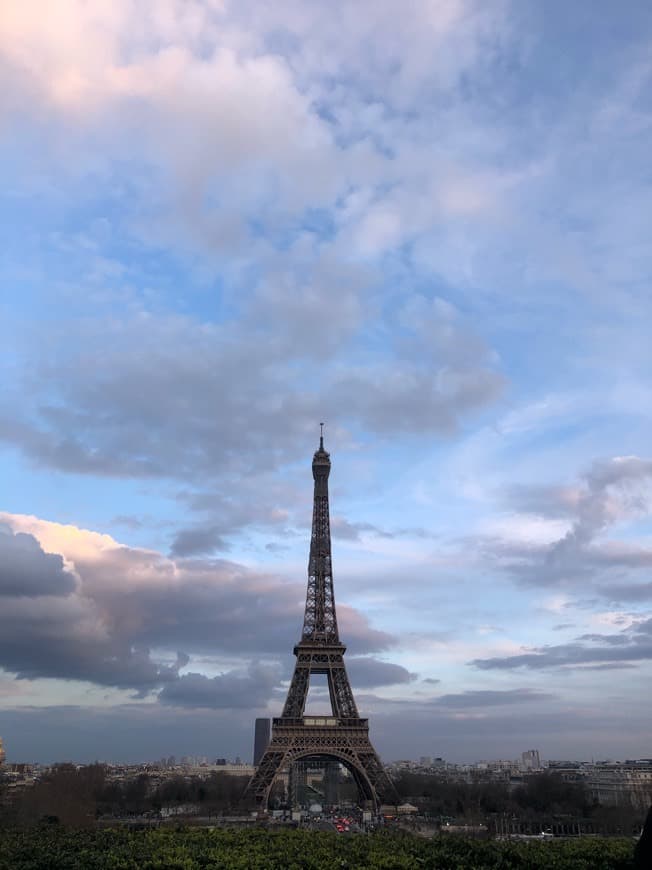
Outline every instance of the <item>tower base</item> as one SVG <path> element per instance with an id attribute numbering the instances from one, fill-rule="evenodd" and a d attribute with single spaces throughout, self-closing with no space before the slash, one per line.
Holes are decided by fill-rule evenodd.
<path id="1" fill-rule="evenodd" d="M 396 793 L 369 739 L 367 719 L 339 719 L 327 716 L 307 716 L 300 718 L 279 717 L 273 719 L 271 740 L 254 775 L 247 786 L 245 798 L 253 799 L 260 810 L 266 810 L 270 791 L 275 778 L 287 766 L 300 759 L 318 756 L 342 763 L 351 773 L 357 786 L 360 797 L 372 810 L 377 810 L 381 803 L 396 803 Z"/>

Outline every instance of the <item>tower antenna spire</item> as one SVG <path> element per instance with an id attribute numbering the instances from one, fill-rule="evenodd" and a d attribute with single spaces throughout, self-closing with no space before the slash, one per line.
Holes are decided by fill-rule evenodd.
<path id="1" fill-rule="evenodd" d="M 324 450 L 323 449 L 323 431 L 324 423 L 320 421 L 320 449 Z"/>

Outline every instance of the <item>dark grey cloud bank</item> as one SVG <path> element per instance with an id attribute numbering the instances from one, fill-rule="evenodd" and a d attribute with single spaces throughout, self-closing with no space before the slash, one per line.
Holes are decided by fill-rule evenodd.
<path id="1" fill-rule="evenodd" d="M 483 670 L 509 670 L 521 668 L 536 670 L 586 668 L 603 670 L 626 668 L 636 663 L 652 660 L 652 618 L 636 623 L 616 634 L 598 634 L 582 635 L 575 641 L 570 643 L 537 647 L 516 655 L 483 659 L 475 659 L 471 664 Z"/>
<path id="2" fill-rule="evenodd" d="M 353 686 L 361 688 L 371 688 L 388 685 L 402 684 L 412 682 L 417 678 L 417 674 L 410 672 L 402 666 L 395 664 L 378 660 L 372 657 L 354 656 L 347 656 L 346 661 L 347 670 Z"/>
<path id="3" fill-rule="evenodd" d="M 519 704 L 530 702 L 541 702 L 553 700 L 556 695 L 522 688 L 510 690 L 471 690 L 456 694 L 449 694 L 438 697 L 434 702 L 437 706 L 446 707 L 457 709 L 490 707 Z"/>
<path id="4" fill-rule="evenodd" d="M 627 709 L 606 699 L 597 716 L 595 709 L 569 711 L 565 704 L 553 701 L 488 709 L 480 706 L 481 716 L 474 716 L 474 711 L 443 708 L 406 703 L 393 709 L 389 706 L 375 710 L 370 717 L 371 737 L 385 761 L 407 756 L 438 755 L 454 761 L 517 757 L 523 750 L 536 745 L 546 758 L 573 758 L 610 757 L 613 753 L 613 733 L 619 733 L 619 748 L 626 757 L 643 757 L 649 745 L 649 709 L 630 705 Z M 38 707 L 5 709 L 2 713 L 2 733 L 10 760 L 60 761 L 66 759 L 90 762 L 95 760 L 136 761 L 170 756 L 197 755 L 252 758 L 254 713 L 249 710 L 200 709 L 145 703 L 107 708 L 93 707 Z M 358 699 L 365 716 L 372 708 Z"/>
<path id="5" fill-rule="evenodd" d="M 224 530 L 215 524 L 204 527 L 199 526 L 192 528 L 181 529 L 175 534 L 172 544 L 171 551 L 172 555 L 183 557 L 211 554 L 217 551 L 223 552 L 229 550 L 229 545 L 224 535 Z"/>
<path id="6" fill-rule="evenodd" d="M 293 661 L 289 657 L 283 661 L 270 664 L 254 662 L 245 670 L 235 670 L 213 677 L 208 677 L 199 673 L 185 673 L 176 680 L 164 686 L 158 697 L 162 703 L 174 706 L 201 707 L 216 709 L 233 708 L 262 708 L 272 697 L 281 705 L 285 699 L 286 687 L 280 683 L 290 678 Z M 399 665 L 365 656 L 347 657 L 346 665 L 350 680 L 354 688 L 372 688 L 410 682 L 417 677 Z M 317 687 L 314 696 L 326 695 Z"/>
<path id="7" fill-rule="evenodd" d="M 202 707 L 214 709 L 253 709 L 265 707 L 273 692 L 279 685 L 281 668 L 277 665 L 266 665 L 256 662 L 251 664 L 246 672 L 231 671 L 211 678 L 199 673 L 186 673 L 174 682 L 164 686 L 158 697 L 160 702 L 167 705 L 185 707 Z"/>
<path id="8" fill-rule="evenodd" d="M 410 700 L 385 698 L 374 694 L 362 694 L 358 696 L 362 702 L 385 711 L 407 704 L 411 712 L 425 712 L 429 710 L 436 716 L 454 715 L 459 712 L 463 716 L 468 712 L 478 711 L 484 713 L 492 708 L 537 704 L 546 704 L 557 699 L 558 695 L 529 688 L 517 688 L 502 690 L 468 690 L 457 693 L 449 693 L 437 696 L 426 695 L 422 697 L 416 695 Z M 439 680 L 423 680 L 424 684 L 437 684 Z"/>
<path id="9" fill-rule="evenodd" d="M 64 567 L 62 557 L 45 553 L 34 536 L 3 529 L 0 538 L 0 667 L 24 680 L 42 677 L 83 680 L 98 685 L 132 690 L 143 696 L 162 689 L 159 699 L 164 704 L 234 708 L 263 706 L 289 675 L 291 638 L 299 636 L 304 604 L 305 585 L 283 582 L 282 578 L 255 572 L 235 563 L 218 560 L 173 561 L 153 552 L 122 547 L 88 548 L 75 557 L 76 580 Z M 372 628 L 362 614 L 347 605 L 338 606 L 340 629 L 351 651 L 352 673 L 361 686 L 376 686 L 409 681 L 413 676 L 400 666 L 363 655 L 388 649 L 396 642 L 391 635 Z M 180 673 L 185 667 L 193 668 L 192 657 L 237 657 L 248 663 L 212 678 L 196 672 Z"/>
<path id="10" fill-rule="evenodd" d="M 65 569 L 62 557 L 57 554 L 45 553 L 32 535 L 22 533 L 14 534 L 9 527 L 0 523 L 0 562 L 2 574 L 2 582 L 0 586 L 0 596 L 35 597 L 41 595 L 65 596 L 75 590 L 75 577 Z"/>

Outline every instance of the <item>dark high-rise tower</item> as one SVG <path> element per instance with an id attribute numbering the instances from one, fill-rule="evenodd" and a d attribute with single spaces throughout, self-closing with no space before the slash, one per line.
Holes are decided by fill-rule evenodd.
<path id="1" fill-rule="evenodd" d="M 255 725 L 253 764 L 257 766 L 262 758 L 270 740 L 270 718 L 256 718 Z"/>
<path id="2" fill-rule="evenodd" d="M 339 638 L 334 600 L 329 512 L 328 480 L 331 466 L 329 454 L 324 449 L 322 433 L 319 448 L 313 456 L 314 501 L 306 602 L 301 640 L 294 648 L 296 663 L 282 715 L 273 719 L 271 740 L 247 789 L 247 794 L 254 797 L 261 809 L 265 809 L 273 781 L 280 770 L 301 759 L 318 756 L 322 761 L 338 761 L 348 768 L 355 779 L 361 799 L 377 807 L 381 800 L 396 800 L 394 789 L 369 739 L 368 720 L 359 717 L 343 659 L 346 648 Z M 331 706 L 331 716 L 304 716 L 311 674 L 326 674 Z"/>

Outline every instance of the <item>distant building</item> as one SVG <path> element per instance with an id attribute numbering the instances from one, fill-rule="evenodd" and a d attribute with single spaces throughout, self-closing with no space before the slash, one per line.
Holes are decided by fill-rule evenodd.
<path id="1" fill-rule="evenodd" d="M 1 736 L 0 738 L 0 766 L 3 766 L 2 765 L 5 760 L 6 756 L 5 751 L 3 747 L 3 742 Z"/>
<path id="2" fill-rule="evenodd" d="M 652 802 L 652 764 L 647 760 L 634 761 L 629 760 L 623 763 L 619 762 L 609 762 L 585 765 L 583 771 L 585 784 L 591 798 L 604 805 L 631 805 L 642 810 L 648 807 Z"/>
<path id="3" fill-rule="evenodd" d="M 521 769 L 525 771 L 537 770 L 541 770 L 540 758 L 538 750 L 532 749 L 523 752 L 521 758 L 522 760 Z"/>
<path id="4" fill-rule="evenodd" d="M 270 741 L 271 729 L 270 731 L 271 720 L 268 718 L 256 718 L 255 725 L 253 764 L 257 767 Z"/>
<path id="5" fill-rule="evenodd" d="M 230 763 L 228 762 L 221 765 L 207 766 L 202 768 L 202 770 L 205 774 L 209 774 L 213 772 L 234 776 L 240 776 L 250 778 L 252 777 L 255 771 L 255 767 L 256 766 L 244 763 Z"/>

